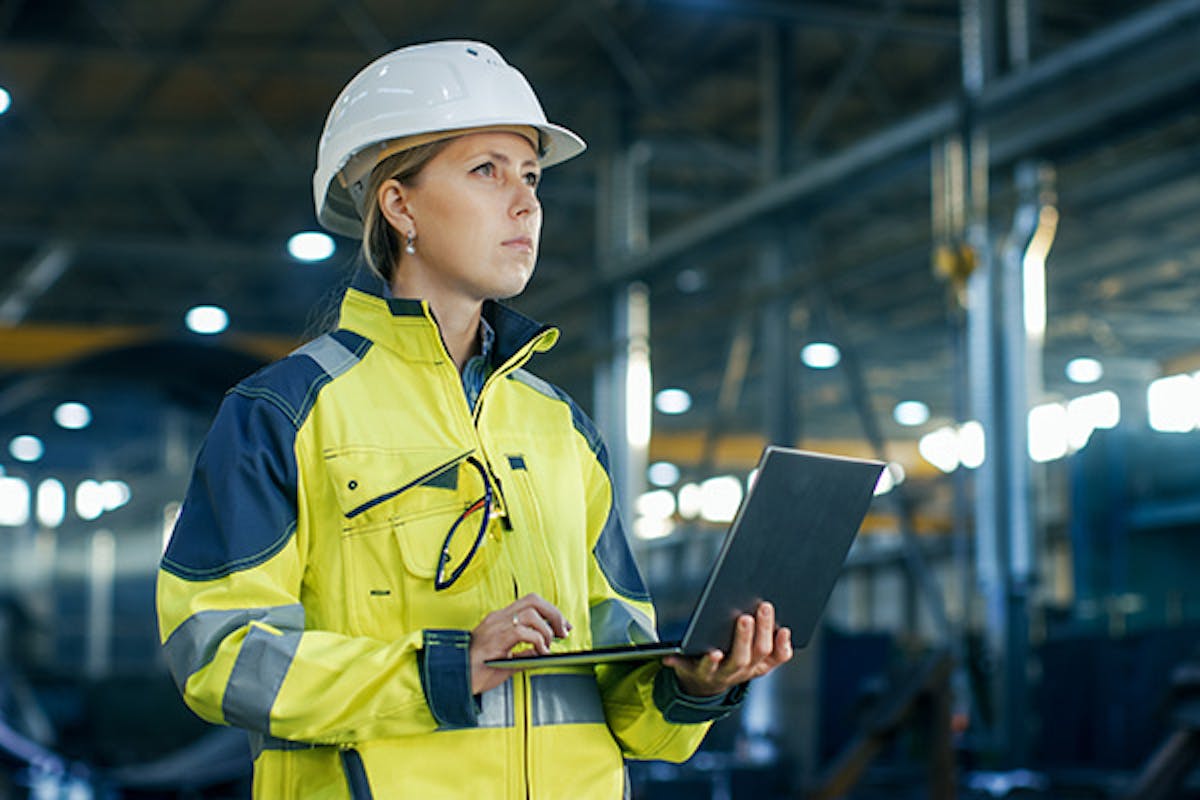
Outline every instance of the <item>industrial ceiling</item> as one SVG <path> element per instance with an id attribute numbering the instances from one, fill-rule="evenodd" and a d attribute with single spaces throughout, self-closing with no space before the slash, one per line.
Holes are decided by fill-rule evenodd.
<path id="1" fill-rule="evenodd" d="M 956 143 L 986 132 L 990 190 L 984 215 L 999 264 L 1023 198 L 1058 209 L 1058 228 L 1047 261 L 1046 393 L 1062 399 L 1095 389 L 1068 384 L 1062 367 L 1077 355 L 1101 359 L 1108 387 L 1123 390 L 1170 371 L 1199 368 L 1200 247 L 1200 2 L 1109 0 L 772 2 L 768 0 L 509 0 L 505 2 L 186 0 L 8 0 L 0 9 L 0 83 L 12 97 L 0 136 L 0 440 L 24 433 L 46 437 L 45 469 L 144 463 L 146 454 L 120 448 L 146 431 L 147 407 L 163 402 L 203 408 L 262 358 L 284 354 L 319 327 L 320 313 L 354 264 L 355 243 L 341 238 L 330 262 L 303 265 L 287 255 L 288 236 L 316 228 L 309 189 L 316 143 L 328 107 L 345 81 L 373 58 L 403 44 L 448 37 L 488 40 L 532 80 L 551 119 L 580 132 L 591 144 L 585 156 L 548 172 L 542 187 L 545 223 L 539 272 L 517 307 L 565 331 L 559 347 L 532 367 L 592 407 L 594 370 L 618 349 L 610 318 L 612 297 L 631 279 L 649 287 L 654 387 L 684 387 L 695 401 L 687 415 L 657 417 L 652 455 L 697 459 L 696 442 L 762 437 L 767 380 L 782 368 L 796 393 L 787 398 L 797 437 L 809 442 L 863 440 L 867 412 L 897 452 L 955 416 L 955 290 L 932 267 L 937 246 L 956 240 L 934 224 L 947 200 L 936 187 Z M 93 393 L 94 423 L 86 434 L 53 432 L 50 411 L 86 386 Z M 223 306 L 232 320 L 227 333 L 203 338 L 183 329 L 184 312 L 199 303 Z M 798 367 L 801 346 L 815 340 L 836 342 L 844 362 L 824 372 Z M 908 429 L 891 420 L 893 405 L 911 398 L 931 407 L 930 422 Z M 128 393 L 103 401 L 105 388 L 122 379 L 155 386 L 131 408 Z M 788 333 L 774 347 L 764 322 L 770 308 Z M 963 41 L 983 43 L 978 58 L 963 58 Z"/>

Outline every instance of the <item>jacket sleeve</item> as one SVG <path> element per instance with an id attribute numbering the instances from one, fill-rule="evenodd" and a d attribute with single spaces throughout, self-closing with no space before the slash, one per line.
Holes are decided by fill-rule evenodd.
<path id="1" fill-rule="evenodd" d="M 160 634 L 166 662 L 189 707 L 209 722 L 239 726 L 270 737 L 317 743 L 337 743 L 365 738 L 433 730 L 438 725 L 422 684 L 420 661 L 433 653 L 440 664 L 459 649 L 455 637 L 418 632 L 400 641 L 385 642 L 306 628 L 301 593 L 305 551 L 296 538 L 298 494 L 304 490 L 296 465 L 295 442 L 301 415 L 277 392 L 243 383 L 227 396 L 203 446 L 158 576 L 157 601 Z M 449 686 L 444 693 L 456 700 L 464 696 L 461 686 Z M 421 651 L 429 634 L 436 635 L 427 654 Z M 455 674 L 453 669 L 441 673 L 443 681 Z"/>
<path id="2" fill-rule="evenodd" d="M 683 693 L 672 671 L 655 662 L 632 666 L 626 663 L 603 664 L 595 666 L 608 724 L 627 757 L 638 759 L 656 759 L 679 762 L 688 759 L 700 745 L 712 721 L 724 717 L 741 704 L 743 691 L 735 691 L 718 698 L 693 698 Z M 657 640 L 654 607 L 630 548 L 615 502 L 606 449 L 588 419 L 576 420 L 591 449 L 587 474 L 589 542 L 593 545 L 589 569 L 589 608 L 593 646 L 602 647 Z"/>

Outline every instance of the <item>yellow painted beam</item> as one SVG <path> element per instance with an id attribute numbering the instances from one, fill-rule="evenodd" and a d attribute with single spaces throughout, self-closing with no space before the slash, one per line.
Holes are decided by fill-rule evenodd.
<path id="1" fill-rule="evenodd" d="M 10 327 L 0 326 L 0 370 L 24 370 L 48 368 L 111 349 L 164 338 L 164 331 L 152 326 L 106 326 L 28 323 Z M 299 341 L 286 337 L 244 334 L 232 334 L 222 340 L 223 344 L 269 361 L 282 357 L 300 345 Z"/>

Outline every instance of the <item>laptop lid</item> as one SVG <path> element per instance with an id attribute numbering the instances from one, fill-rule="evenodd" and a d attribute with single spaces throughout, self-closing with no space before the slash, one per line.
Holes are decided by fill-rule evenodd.
<path id="1" fill-rule="evenodd" d="M 793 645 L 798 648 L 808 644 L 824 610 L 850 548 L 869 507 L 879 477 L 885 465 L 881 462 L 769 446 L 763 453 L 752 489 L 742 504 L 693 611 L 681 643 L 684 653 L 696 655 L 713 648 L 729 650 L 736 617 L 754 610 L 760 601 L 769 600 L 775 607 L 778 625 L 791 628 Z"/>
<path id="2" fill-rule="evenodd" d="M 728 651 L 737 615 L 753 611 L 761 600 L 770 600 L 775 607 L 778 625 L 791 627 L 793 646 L 802 648 L 810 640 L 834 586 L 846 556 L 868 508 L 884 463 L 771 446 L 763 451 L 752 487 L 744 498 L 696 602 L 681 641 L 583 651 L 520 656 L 490 661 L 488 665 L 521 669 L 543 666 L 651 659 L 671 653 L 698 655 L 714 648 Z"/>

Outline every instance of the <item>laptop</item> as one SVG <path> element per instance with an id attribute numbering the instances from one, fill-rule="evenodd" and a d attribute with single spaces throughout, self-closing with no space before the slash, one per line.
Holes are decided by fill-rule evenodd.
<path id="1" fill-rule="evenodd" d="M 741 613 L 752 613 L 760 601 L 769 600 L 775 607 L 777 624 L 791 629 L 794 648 L 805 647 L 813 635 L 852 543 L 867 512 L 884 464 L 880 462 L 769 446 L 763 452 L 752 487 L 743 500 L 689 618 L 681 640 L 535 655 L 522 655 L 487 661 L 489 666 L 513 669 L 655 659 L 674 654 L 698 656 L 712 649 L 729 650 L 736 619 Z"/>

